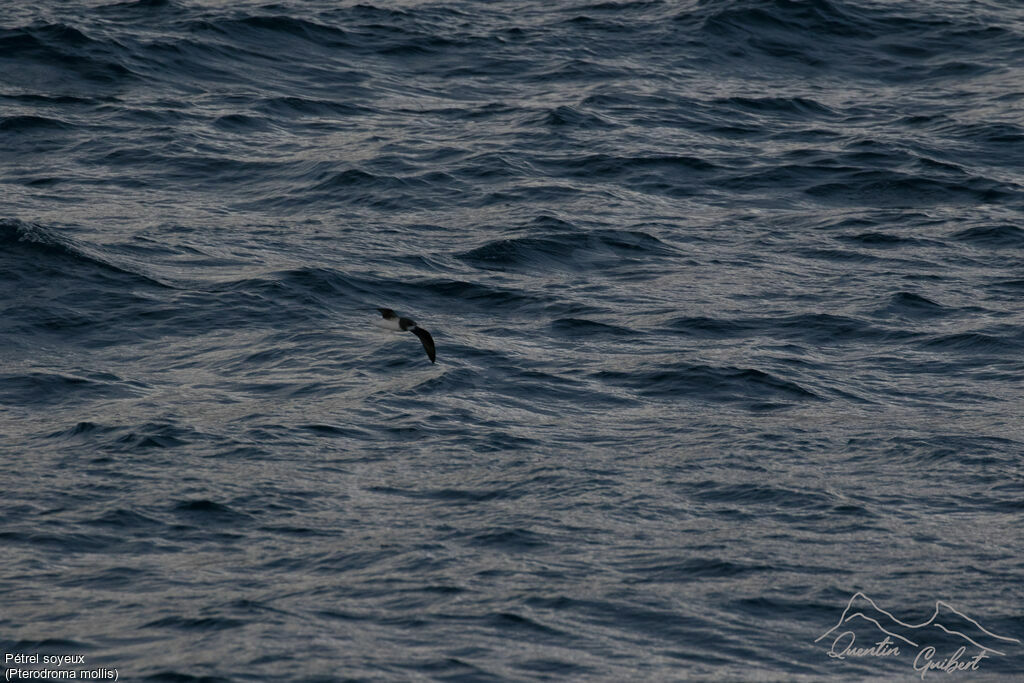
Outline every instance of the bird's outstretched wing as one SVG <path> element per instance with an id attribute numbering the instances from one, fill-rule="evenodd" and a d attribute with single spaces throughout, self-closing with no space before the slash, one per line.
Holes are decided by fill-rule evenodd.
<path id="1" fill-rule="evenodd" d="M 436 354 L 435 345 L 432 337 L 428 331 L 417 326 L 413 326 L 409 331 L 413 332 L 421 341 L 428 357 L 433 364 L 435 362 Z"/>

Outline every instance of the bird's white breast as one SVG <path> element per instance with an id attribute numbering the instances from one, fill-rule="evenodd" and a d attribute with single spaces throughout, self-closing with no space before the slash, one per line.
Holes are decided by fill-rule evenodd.
<path id="1" fill-rule="evenodd" d="M 373 319 L 373 324 L 382 328 L 394 331 L 401 331 L 399 324 L 398 317 L 393 319 Z"/>

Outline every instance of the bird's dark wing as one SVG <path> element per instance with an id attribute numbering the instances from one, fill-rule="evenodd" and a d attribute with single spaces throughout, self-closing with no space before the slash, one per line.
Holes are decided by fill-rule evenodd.
<path id="1" fill-rule="evenodd" d="M 421 341 L 429 359 L 433 363 L 435 362 L 436 354 L 434 342 L 430 334 L 427 330 L 417 327 L 413 327 L 410 331 L 414 333 Z"/>

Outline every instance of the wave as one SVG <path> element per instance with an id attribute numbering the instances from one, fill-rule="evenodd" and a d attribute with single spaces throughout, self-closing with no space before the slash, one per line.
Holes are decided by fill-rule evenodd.
<path id="1" fill-rule="evenodd" d="M 573 157 L 549 161 L 545 164 L 557 171 L 561 171 L 570 177 L 605 178 L 615 178 L 635 172 L 658 172 L 676 175 L 687 175 L 691 172 L 707 172 L 717 170 L 717 165 L 703 159 L 685 155 L 612 156 L 608 155 L 589 155 L 584 157 Z"/>
<path id="2" fill-rule="evenodd" d="M 734 504 L 742 502 L 758 506 L 768 506 L 793 509 L 832 511 L 838 501 L 835 495 L 809 489 L 803 490 L 753 483 L 723 483 L 711 480 L 704 480 L 683 485 L 695 499 L 706 502 Z"/>
<path id="3" fill-rule="evenodd" d="M 878 79 L 903 83 L 913 80 L 943 80 L 977 76 L 994 71 L 994 67 L 975 61 L 977 41 L 984 40 L 991 50 L 1004 52 L 1010 58 L 1022 36 L 1011 29 L 994 6 L 969 17 L 955 16 L 960 8 L 950 8 L 948 12 L 915 13 L 899 7 L 883 5 L 853 5 L 826 0 L 728 0 L 720 3 L 698 3 L 696 8 L 678 13 L 675 18 L 682 38 L 697 32 L 704 37 L 709 48 L 722 47 L 713 57 L 718 62 L 745 62 L 764 58 L 807 69 L 840 71 L 860 79 Z M 810 41 L 809 36 L 824 38 Z"/>
<path id="4" fill-rule="evenodd" d="M 72 127 L 69 123 L 56 118 L 30 115 L 14 115 L 0 118 L 0 131 L 7 131 L 13 133 L 22 133 L 36 131 L 45 132 L 57 130 L 66 130 Z"/>
<path id="5" fill-rule="evenodd" d="M 924 244 L 923 240 L 882 232 L 871 231 L 850 235 L 844 235 L 839 238 L 859 246 L 878 249 L 884 249 L 904 247 L 912 247 Z"/>
<path id="6" fill-rule="evenodd" d="M 29 280 L 35 280 L 40 270 L 52 276 L 57 275 L 77 276 L 98 271 L 117 275 L 147 286 L 169 287 L 155 276 L 123 263 L 126 259 L 121 259 L 108 253 L 102 248 L 68 236 L 56 229 L 14 219 L 0 219 L 0 244 L 5 247 L 5 256 L 10 259 L 6 265 L 8 272 L 24 271 Z M 34 260 L 27 262 L 18 256 L 19 250 L 24 255 L 32 255 Z"/>
<path id="7" fill-rule="evenodd" d="M 985 247 L 998 248 L 1019 249 L 1024 248 L 1024 228 L 1014 225 L 1003 224 L 999 225 L 988 225 L 968 228 L 953 234 L 952 238 L 958 241 Z"/>
<path id="8" fill-rule="evenodd" d="M 812 99 L 797 96 L 793 97 L 746 97 L 734 96 L 727 98 L 718 98 L 712 102 L 725 109 L 733 109 L 761 114 L 785 117 L 787 121 L 791 121 L 805 118 L 839 118 L 838 112 Z"/>
<path id="9" fill-rule="evenodd" d="M 36 24 L 26 27 L 0 29 L 0 52 L 5 58 L 36 65 L 36 69 L 25 69 L 22 76 L 17 69 L 6 76 L 15 83 L 29 85 L 27 73 L 35 73 L 36 82 L 30 85 L 57 85 L 62 73 L 67 75 L 82 88 L 109 85 L 124 85 L 136 79 L 137 75 L 126 65 L 126 55 L 123 46 L 113 40 L 90 37 L 80 29 L 61 23 L 49 24 Z"/>
<path id="10" fill-rule="evenodd" d="M 261 15 L 233 18 L 204 19 L 191 22 L 188 26 L 189 30 L 196 33 L 211 31 L 233 40 L 246 39 L 262 42 L 277 42 L 283 39 L 296 38 L 313 44 L 318 47 L 351 47 L 352 43 L 347 32 L 341 28 L 320 23 L 310 19 L 280 15 Z"/>
<path id="11" fill-rule="evenodd" d="M 850 170 L 842 182 L 817 184 L 807 189 L 806 193 L 821 200 L 843 204 L 850 203 L 859 205 L 905 207 L 924 205 L 994 203 L 1018 193 L 1016 189 L 988 179 L 978 177 L 970 178 L 963 182 L 951 182 L 911 175 L 894 171 Z"/>
<path id="12" fill-rule="evenodd" d="M 898 292 L 890 297 L 889 305 L 882 312 L 917 318 L 923 318 L 932 319 L 949 315 L 952 311 L 930 299 L 921 295 L 910 292 Z"/>
<path id="13" fill-rule="evenodd" d="M 737 403 L 752 409 L 776 408 L 795 402 L 823 400 L 820 396 L 796 383 L 760 370 L 750 368 L 724 367 L 686 363 L 676 365 L 645 369 L 639 368 L 629 371 L 599 371 L 593 377 L 598 380 L 633 389 L 638 395 L 651 398 L 682 398 L 719 403 Z"/>
<path id="14" fill-rule="evenodd" d="M 873 343 L 887 341 L 896 342 L 914 338 L 916 334 L 912 330 L 883 328 L 857 317 L 836 315 L 827 313 L 801 313 L 771 317 L 746 317 L 718 318 L 703 316 L 678 318 L 668 322 L 668 329 L 687 336 L 710 338 L 755 338 L 784 339 L 806 343 L 810 346 Z"/>
<path id="15" fill-rule="evenodd" d="M 540 117 L 539 122 L 547 126 L 560 127 L 573 127 L 585 130 L 592 129 L 613 129 L 621 126 L 599 115 L 568 106 L 561 106 L 547 111 Z"/>
<path id="16" fill-rule="evenodd" d="M 140 386 L 108 373 L 86 373 L 85 376 L 51 372 L 35 371 L 33 372 L 9 372 L 2 375 L 3 380 L 0 392 L 0 404 L 40 407 L 100 400 L 131 397 L 140 393 Z"/>
<path id="17" fill-rule="evenodd" d="M 1009 336 L 983 332 L 965 332 L 934 336 L 921 342 L 922 348 L 941 350 L 971 354 L 1019 354 L 1024 348 L 1024 336 L 1019 329 L 1014 329 Z"/>
<path id="18" fill-rule="evenodd" d="M 569 270 L 584 270 L 603 267 L 612 262 L 621 262 L 621 258 L 640 257 L 663 257 L 677 255 L 677 250 L 644 231 L 612 230 L 596 230 L 587 232 L 565 233 L 494 240 L 482 246 L 456 255 L 459 259 L 476 267 L 487 270 L 554 268 Z"/>
<path id="19" fill-rule="evenodd" d="M 578 318 L 560 318 L 553 321 L 550 326 L 553 332 L 562 336 L 570 338 L 636 337 L 639 333 L 626 327 Z"/>

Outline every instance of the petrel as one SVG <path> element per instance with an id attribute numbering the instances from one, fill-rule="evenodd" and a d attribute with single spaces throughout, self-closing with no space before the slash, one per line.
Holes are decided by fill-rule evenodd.
<path id="1" fill-rule="evenodd" d="M 428 331 L 419 327 L 412 319 L 398 316 L 393 310 L 386 308 L 376 308 L 383 315 L 383 321 L 378 321 L 379 325 L 388 329 L 399 331 L 409 331 L 416 335 L 422 343 L 428 357 L 433 364 L 435 361 L 436 353 L 433 339 Z"/>

